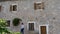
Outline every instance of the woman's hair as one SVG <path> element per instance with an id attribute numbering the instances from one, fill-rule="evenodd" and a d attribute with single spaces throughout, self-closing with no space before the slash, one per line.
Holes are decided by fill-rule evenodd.
<path id="1" fill-rule="evenodd" d="M 22 22 L 21 24 L 23 24 Z"/>

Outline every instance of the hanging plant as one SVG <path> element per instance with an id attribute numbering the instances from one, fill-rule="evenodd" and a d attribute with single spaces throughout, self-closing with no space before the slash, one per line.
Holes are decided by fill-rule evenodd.
<path id="1" fill-rule="evenodd" d="M 13 24 L 14 26 L 18 26 L 20 24 L 20 20 L 21 22 L 22 20 L 18 18 L 14 18 L 13 20 Z"/>

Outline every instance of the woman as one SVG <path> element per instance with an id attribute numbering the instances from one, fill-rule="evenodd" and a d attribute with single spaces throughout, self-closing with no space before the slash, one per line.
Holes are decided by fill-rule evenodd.
<path id="1" fill-rule="evenodd" d="M 25 24 L 21 23 L 21 33 L 24 34 L 24 25 Z"/>

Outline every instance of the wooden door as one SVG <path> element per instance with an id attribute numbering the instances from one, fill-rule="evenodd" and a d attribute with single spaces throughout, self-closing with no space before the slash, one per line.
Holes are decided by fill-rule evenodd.
<path id="1" fill-rule="evenodd" d="M 46 26 L 41 26 L 41 34 L 46 34 Z"/>
<path id="2" fill-rule="evenodd" d="M 32 31 L 34 30 L 34 23 L 29 23 L 29 30 Z"/>

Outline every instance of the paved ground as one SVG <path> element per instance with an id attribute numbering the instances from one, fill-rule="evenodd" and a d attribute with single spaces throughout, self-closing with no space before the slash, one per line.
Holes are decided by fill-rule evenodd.
<path id="1" fill-rule="evenodd" d="M 38 34 L 38 33 L 31 31 L 29 31 L 25 34 Z"/>

